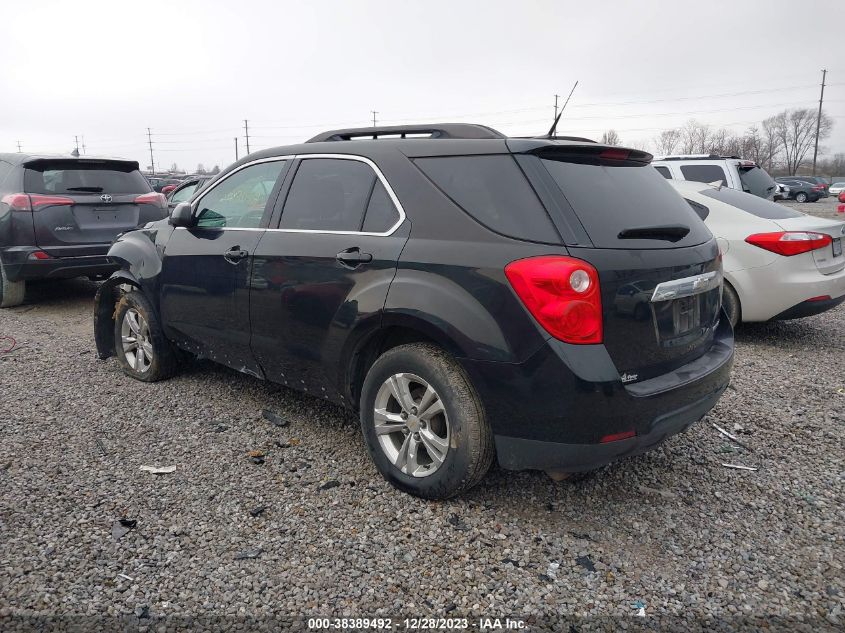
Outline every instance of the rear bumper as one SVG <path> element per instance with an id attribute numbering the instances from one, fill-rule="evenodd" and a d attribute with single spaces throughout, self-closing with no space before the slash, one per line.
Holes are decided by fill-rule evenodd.
<path id="1" fill-rule="evenodd" d="M 819 314 L 831 309 L 841 304 L 845 299 L 845 295 L 833 298 L 822 300 L 808 301 L 804 301 L 774 316 L 771 320 L 787 320 L 811 316 Z"/>
<path id="2" fill-rule="evenodd" d="M 41 260 L 32 258 L 32 254 L 40 250 L 33 247 L 11 247 L 0 251 L 0 263 L 11 281 L 20 281 L 42 279 L 53 279 L 70 278 L 84 276 L 108 276 L 119 267 L 109 260 L 106 254 L 71 257 L 53 257 Z"/>
<path id="3" fill-rule="evenodd" d="M 650 450 L 669 437 L 686 429 L 714 406 L 729 382 L 734 347 L 733 334 L 726 318 L 722 317 L 712 346 L 704 355 L 672 372 L 644 381 L 623 385 L 618 371 L 603 345 L 582 346 L 565 344 L 552 340 L 525 363 L 520 364 L 462 361 L 484 405 L 487 419 L 493 430 L 499 464 L 510 470 L 537 469 L 576 472 L 589 470 L 623 457 L 634 455 Z M 635 437 L 602 443 L 602 439 L 616 434 L 635 432 Z"/>

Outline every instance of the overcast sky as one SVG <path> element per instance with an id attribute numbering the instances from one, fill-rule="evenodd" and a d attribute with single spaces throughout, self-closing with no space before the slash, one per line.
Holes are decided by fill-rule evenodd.
<path id="1" fill-rule="evenodd" d="M 373 109 L 380 123 L 468 121 L 488 124 L 508 134 L 540 134 L 550 128 L 555 92 L 564 99 L 576 80 L 580 81 L 558 130 L 598 138 L 605 129 L 616 128 L 624 142 L 641 145 L 663 129 L 681 125 L 690 118 L 739 131 L 787 107 L 817 107 L 822 68 L 829 69 L 824 109 L 835 119 L 834 135 L 825 143 L 830 152 L 845 152 L 845 0 L 714 0 L 704 3 L 638 0 L 634 2 L 570 1 L 267 1 L 28 1 L 2 0 L 3 47 L 0 74 L 0 151 L 43 152 L 68 152 L 78 134 L 89 154 L 125 156 L 150 165 L 146 131 L 151 128 L 156 166 L 195 169 L 198 163 L 224 166 L 234 160 L 234 136 L 244 153 L 243 119 L 249 119 L 252 150 L 301 141 L 326 128 L 370 125 Z"/>

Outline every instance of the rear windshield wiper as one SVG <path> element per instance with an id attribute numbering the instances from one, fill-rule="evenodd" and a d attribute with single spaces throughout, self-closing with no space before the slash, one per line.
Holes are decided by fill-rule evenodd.
<path id="1" fill-rule="evenodd" d="M 78 187 L 67 187 L 66 190 L 71 191 L 90 192 L 95 193 L 102 192 L 104 187 L 94 186 L 80 186 Z"/>
<path id="2" fill-rule="evenodd" d="M 690 231 L 689 227 L 682 225 L 662 225 L 658 226 L 654 226 L 630 228 L 622 230 L 618 235 L 618 239 L 643 239 L 664 240 L 672 242 L 676 242 L 684 238 Z"/>

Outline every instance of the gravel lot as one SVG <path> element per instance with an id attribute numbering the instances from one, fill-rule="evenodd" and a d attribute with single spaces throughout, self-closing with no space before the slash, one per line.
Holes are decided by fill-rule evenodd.
<path id="1" fill-rule="evenodd" d="M 26 306 L 0 312 L 0 335 L 14 336 L 19 347 L 0 358 L 0 629 L 26 626 L 20 615 L 122 616 L 142 625 L 155 618 L 237 616 L 261 619 L 284 616 L 507 616 L 529 618 L 529 630 L 563 630 L 562 617 L 611 616 L 622 619 L 578 619 L 575 630 L 666 623 L 693 630 L 706 627 L 751 628 L 765 618 L 782 617 L 781 628 L 815 630 L 845 627 L 845 494 L 845 342 L 845 306 L 806 320 L 740 328 L 732 386 L 707 419 L 655 451 L 558 485 L 539 472 L 509 473 L 494 469 L 481 485 L 462 498 L 441 503 L 426 502 L 393 491 L 370 464 L 355 418 L 336 407 L 207 363 L 197 363 L 169 382 L 147 385 L 125 378 L 114 361 L 96 360 L 90 320 L 94 284 L 80 281 L 33 284 Z M 834 202 L 796 205 L 803 211 L 836 217 Z M 115 541 L 112 524 L 121 516 L 138 521 L 135 527 Z M 750 450 L 738 448 L 714 430 L 711 421 L 734 433 Z M 281 429 L 261 417 L 266 407 L 291 422 Z M 139 470 L 141 465 L 176 466 L 172 474 L 155 475 Z M 263 450 L 266 462 L 255 465 L 247 453 Z M 757 471 L 728 469 L 723 462 L 753 466 Z M 646 620 L 635 618 L 637 601 L 644 603 Z"/>

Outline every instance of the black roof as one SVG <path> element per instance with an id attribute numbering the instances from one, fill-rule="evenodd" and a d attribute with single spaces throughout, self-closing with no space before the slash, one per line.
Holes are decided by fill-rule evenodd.
<path id="1" fill-rule="evenodd" d="M 480 124 L 458 123 L 442 123 L 438 124 L 430 124 L 372 127 L 339 129 L 322 132 L 305 142 L 310 143 L 329 141 L 372 140 L 387 137 L 397 139 L 407 139 L 409 134 L 412 138 L 447 139 L 505 139 L 505 135 L 492 128 Z"/>

